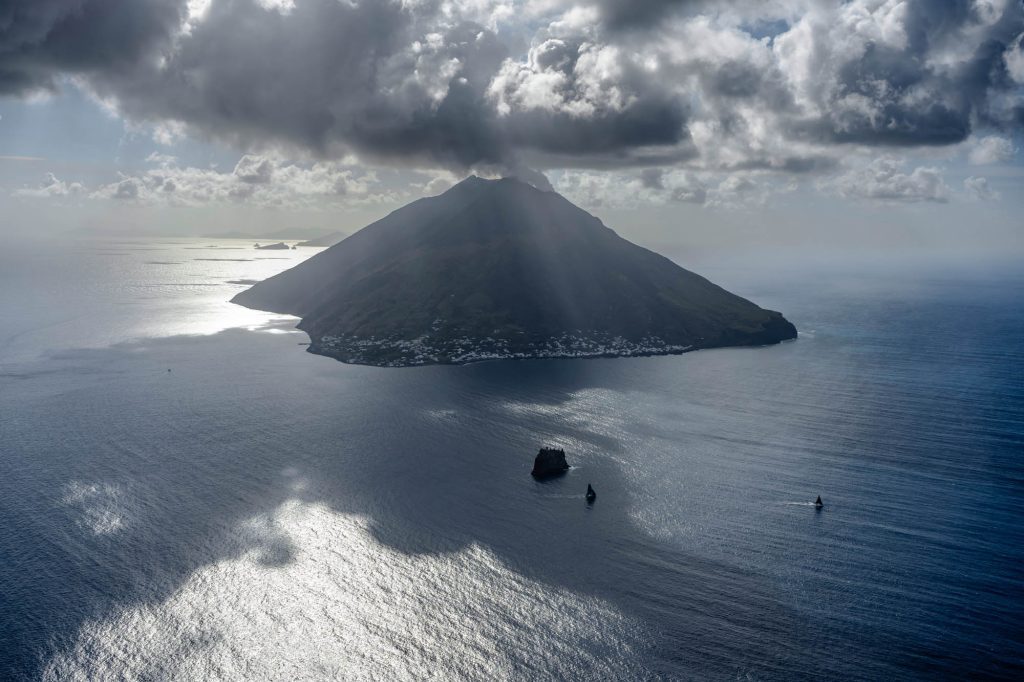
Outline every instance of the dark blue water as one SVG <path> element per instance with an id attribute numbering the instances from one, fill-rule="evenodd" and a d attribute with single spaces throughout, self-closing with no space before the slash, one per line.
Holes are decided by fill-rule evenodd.
<path id="1" fill-rule="evenodd" d="M 1011 274 L 909 275 L 707 270 L 709 277 L 787 315 L 802 332 L 800 340 L 774 347 L 709 351 L 664 358 L 506 362 L 396 370 L 348 366 L 304 353 L 288 322 L 209 323 L 230 316 L 231 279 L 278 263 L 194 261 L 179 242 L 161 259 L 128 250 L 55 256 L 5 271 L 0 389 L 0 678 L 450 678 L 885 679 L 1012 678 L 1024 675 L 1024 281 Z M 574 468 L 563 479 L 537 484 L 528 473 L 541 444 L 563 445 Z M 40 267 L 55 261 L 66 266 L 49 269 L 50 287 L 39 286 Z M 582 497 L 589 482 L 599 495 L 592 507 Z M 820 493 L 827 505 L 819 511 L 809 504 Z"/>

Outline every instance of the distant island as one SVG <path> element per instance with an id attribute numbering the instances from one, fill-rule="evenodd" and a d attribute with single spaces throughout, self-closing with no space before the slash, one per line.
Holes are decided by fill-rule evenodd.
<path id="1" fill-rule="evenodd" d="M 300 242 L 297 246 L 322 247 L 333 246 L 344 239 L 345 235 L 340 232 L 331 232 L 322 236 L 304 241 Z"/>
<path id="2" fill-rule="evenodd" d="M 292 248 L 287 244 L 283 242 L 276 243 L 265 245 L 261 245 L 257 243 L 254 248 L 258 250 L 287 250 Z"/>
<path id="3" fill-rule="evenodd" d="M 778 312 L 765 310 L 658 255 L 628 241 L 555 192 L 541 190 L 515 179 L 487 180 L 472 176 L 439 196 L 414 201 L 302 263 L 238 294 L 231 300 L 243 306 L 302 317 L 299 327 L 310 336 L 309 351 L 350 363 L 386 366 L 465 363 L 490 359 L 611 357 L 674 354 L 705 348 L 774 344 L 797 336 L 796 328 Z"/>
<path id="4" fill-rule="evenodd" d="M 242 230 L 235 230 L 203 235 L 205 238 L 218 239 L 274 240 L 287 240 L 292 241 L 315 240 L 337 233 L 331 229 L 317 228 L 277 228 L 269 231 L 252 230 L 248 231 Z"/>

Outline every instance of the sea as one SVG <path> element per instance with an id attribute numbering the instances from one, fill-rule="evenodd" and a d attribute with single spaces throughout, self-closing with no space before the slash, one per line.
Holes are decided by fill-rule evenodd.
<path id="1" fill-rule="evenodd" d="M 348 365 L 309 353 L 295 320 L 229 304 L 233 294 L 318 252 L 318 248 L 258 252 L 249 241 L 198 239 L 70 240 L 61 244 L 11 244 L 0 255 L 0 680 L 869 680 L 1022 679 L 1024 675 L 1024 271 L 1007 268 L 919 268 L 763 262 L 743 265 L 679 262 L 765 307 L 782 311 L 800 330 L 799 339 L 781 345 L 630 359 L 530 360 L 395 369 Z M 572 469 L 562 478 L 538 482 L 529 473 L 541 446 L 563 447 Z"/>

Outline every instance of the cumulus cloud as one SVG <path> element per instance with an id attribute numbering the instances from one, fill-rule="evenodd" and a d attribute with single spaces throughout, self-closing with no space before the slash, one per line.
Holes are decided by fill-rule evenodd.
<path id="1" fill-rule="evenodd" d="M 1016 84 L 1024 84 L 1024 36 L 1018 36 L 1006 49 L 1003 54 L 1003 58 L 1007 74 Z"/>
<path id="2" fill-rule="evenodd" d="M 683 171 L 673 171 L 663 175 L 662 182 L 664 188 L 669 194 L 670 201 L 695 204 L 704 204 L 708 198 L 708 189 L 706 183 L 695 174 Z"/>
<path id="3" fill-rule="evenodd" d="M 200 206 L 210 204 L 226 204 L 243 201 L 257 206 L 303 208 L 393 200 L 393 196 L 379 189 L 376 174 L 334 162 L 319 162 L 308 165 L 300 165 L 269 156 L 244 155 L 232 170 L 224 172 L 209 168 L 181 167 L 173 156 L 155 153 L 146 160 L 153 166 L 142 172 L 132 175 L 121 174 L 116 181 L 88 189 L 79 182 L 63 182 L 50 173 L 39 187 L 17 189 L 13 195 L 23 197 L 77 197 L 81 199 L 118 201 L 177 206 Z"/>
<path id="4" fill-rule="evenodd" d="M 676 146 L 688 139 L 685 108 L 679 98 L 661 88 L 654 77 L 631 55 L 616 46 L 592 42 L 582 35 L 562 38 L 552 37 L 535 44 L 529 51 L 525 63 L 512 59 L 505 60 L 489 87 L 488 92 L 508 137 L 515 145 L 558 156 L 580 159 L 622 154 L 626 150 L 655 146 Z"/>
<path id="5" fill-rule="evenodd" d="M 274 164 L 271 159 L 252 155 L 244 155 L 237 163 L 233 171 L 233 175 L 241 182 L 249 184 L 267 184 L 271 182 L 274 170 Z"/>
<path id="6" fill-rule="evenodd" d="M 1010 160 L 1016 154 L 1012 141 L 1005 137 L 990 135 L 978 139 L 973 145 L 968 154 L 969 162 L 974 165 L 982 165 L 998 163 Z"/>
<path id="7" fill-rule="evenodd" d="M 43 197 L 60 197 L 75 196 L 81 194 L 84 190 L 83 186 L 77 182 L 68 183 L 59 179 L 52 173 L 47 173 L 43 181 L 36 187 L 32 187 L 22 188 L 14 191 L 14 196 L 42 198 Z"/>
<path id="8" fill-rule="evenodd" d="M 760 206 L 766 203 L 772 194 L 790 190 L 794 188 L 788 183 L 781 185 L 769 182 L 761 173 L 736 173 L 726 177 L 708 192 L 707 202 L 709 206 L 724 208 L 748 208 Z"/>
<path id="9" fill-rule="evenodd" d="M 343 2 L 335 0 L 18 0 L 0 5 L 0 93 L 21 94 L 53 87 L 68 74 L 128 119 L 151 125 L 155 141 L 169 145 L 189 133 L 226 142 L 245 152 L 290 154 L 330 161 L 354 153 L 367 162 L 463 172 L 472 167 L 529 175 L 528 168 L 638 169 L 646 167 L 740 174 L 764 171 L 783 175 L 832 172 L 850 150 L 928 147 L 957 144 L 973 136 L 1004 138 L 1024 126 L 1024 10 L 1018 0 L 851 0 L 839 4 L 808 0 L 724 1 L 692 0 L 487 0 Z M 272 184 L 259 168 L 241 167 L 235 178 L 247 185 Z"/>
<path id="10" fill-rule="evenodd" d="M 638 174 L 617 172 L 567 171 L 560 174 L 555 184 L 555 189 L 581 204 L 590 207 L 618 208 L 669 204 L 674 203 L 704 204 L 708 199 L 709 191 L 705 181 L 693 173 L 687 171 L 656 169 L 644 169 Z"/>
<path id="11" fill-rule="evenodd" d="M 765 171 L 741 171 L 729 173 L 695 172 L 677 169 L 650 168 L 636 173 L 580 171 L 568 171 L 561 173 L 555 184 L 557 191 L 588 207 L 629 208 L 639 206 L 687 204 L 729 209 L 758 206 L 765 203 L 771 195 L 795 189 L 791 183 L 773 182 Z"/>
<path id="12" fill-rule="evenodd" d="M 969 197 L 976 200 L 983 201 L 988 201 L 1000 199 L 999 193 L 991 188 L 986 178 L 972 176 L 964 179 L 964 187 Z"/>
<path id="13" fill-rule="evenodd" d="M 286 11 L 243 0 L 215 0 L 160 61 L 144 63 L 131 74 L 118 73 L 91 79 L 90 84 L 101 96 L 114 98 L 125 115 L 142 120 L 171 120 L 249 150 L 281 146 L 332 159 L 354 151 L 370 160 L 454 167 L 505 162 L 511 155 L 493 126 L 484 92 L 506 49 L 492 33 L 480 25 L 445 16 L 432 4 L 384 2 L 345 3 L 334 0 L 308 0 L 290 5 Z"/>
<path id="14" fill-rule="evenodd" d="M 663 201 L 662 190 L 645 186 L 640 178 L 614 173 L 601 173 L 590 171 L 568 171 L 560 174 L 554 184 L 557 191 L 575 202 L 592 208 L 613 207 L 630 207 L 642 203 L 659 203 Z"/>
<path id="15" fill-rule="evenodd" d="M 152 133 L 153 140 L 158 144 L 165 146 L 171 146 L 184 139 L 187 135 L 187 129 L 185 125 L 178 121 L 163 121 L 154 125 Z"/>
<path id="16" fill-rule="evenodd" d="M 892 158 L 880 158 L 870 163 L 866 167 L 852 170 L 839 176 L 829 184 L 839 195 L 848 198 L 874 200 L 886 202 L 945 202 L 949 200 L 951 192 L 945 182 L 939 169 L 932 167 L 916 167 L 908 173 L 904 171 L 905 162 Z"/>
<path id="17" fill-rule="evenodd" d="M 341 202 L 352 203 L 369 200 L 375 176 L 329 162 L 321 162 L 305 167 L 268 157 L 244 155 L 230 172 L 179 166 L 164 163 L 139 175 L 97 189 L 92 195 L 97 198 L 131 198 L 153 203 L 195 206 L 213 203 L 228 203 L 242 201 L 256 205 L 286 207 L 307 207 Z"/>
<path id="18" fill-rule="evenodd" d="M 140 188 L 140 183 L 132 178 L 126 178 L 117 183 L 112 188 L 111 196 L 116 199 L 131 200 L 139 198 Z"/>

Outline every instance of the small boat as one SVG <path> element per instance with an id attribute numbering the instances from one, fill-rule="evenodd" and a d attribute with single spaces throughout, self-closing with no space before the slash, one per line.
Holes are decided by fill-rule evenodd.
<path id="1" fill-rule="evenodd" d="M 820 495 L 816 498 L 815 505 L 818 509 L 823 507 L 823 502 Z"/>
<path id="2" fill-rule="evenodd" d="M 586 500 L 589 502 L 593 502 L 596 498 L 596 493 L 592 487 L 589 483 L 586 494 Z"/>

